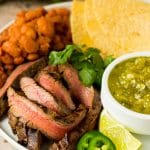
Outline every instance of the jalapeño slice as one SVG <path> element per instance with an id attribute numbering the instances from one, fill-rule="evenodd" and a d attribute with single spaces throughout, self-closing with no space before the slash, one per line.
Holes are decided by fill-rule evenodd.
<path id="1" fill-rule="evenodd" d="M 97 131 L 90 131 L 88 132 L 82 136 L 78 143 L 77 148 L 77 150 L 116 150 L 116 148 L 112 141 L 107 137 L 101 133 Z"/>

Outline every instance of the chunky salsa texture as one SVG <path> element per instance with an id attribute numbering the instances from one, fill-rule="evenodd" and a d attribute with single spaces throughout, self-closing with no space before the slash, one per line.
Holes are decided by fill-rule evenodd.
<path id="1" fill-rule="evenodd" d="M 150 57 L 135 57 L 122 62 L 115 67 L 110 74 L 108 82 L 111 93 L 116 100 L 122 105 L 134 111 L 145 114 L 150 114 Z"/>

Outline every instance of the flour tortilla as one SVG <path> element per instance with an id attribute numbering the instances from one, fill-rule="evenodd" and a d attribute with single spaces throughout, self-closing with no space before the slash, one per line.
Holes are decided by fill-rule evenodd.
<path id="1" fill-rule="evenodd" d="M 100 48 L 103 52 L 104 53 L 111 55 L 112 54 L 116 57 L 126 53 L 138 51 L 150 51 L 150 4 L 137 0 L 87 0 L 92 2 L 93 3 L 89 6 L 92 7 L 93 13 L 93 18 L 95 17 L 98 23 L 98 30 L 99 35 L 101 32 L 101 35 L 96 38 L 92 39 L 95 43 L 96 47 Z"/>
<path id="2" fill-rule="evenodd" d="M 72 31 L 73 41 L 75 44 L 79 44 L 81 45 L 86 44 L 88 46 L 94 46 L 93 41 L 90 37 L 88 33 L 85 28 L 84 21 L 84 1 L 74 0 L 72 5 L 71 22 L 71 27 Z"/>

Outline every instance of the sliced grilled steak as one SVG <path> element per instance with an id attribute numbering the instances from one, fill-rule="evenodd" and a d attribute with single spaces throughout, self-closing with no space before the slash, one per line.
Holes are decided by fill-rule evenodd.
<path id="1" fill-rule="evenodd" d="M 45 71 L 41 71 L 37 76 L 36 79 L 39 84 L 53 95 L 59 100 L 60 100 L 67 106 L 72 110 L 76 109 L 75 108 L 75 106 L 71 98 L 70 94 L 67 90 L 60 82 L 55 79 Z"/>
<path id="2" fill-rule="evenodd" d="M 11 109 L 10 109 L 8 113 L 9 119 L 9 123 L 11 127 L 14 132 L 14 134 L 17 134 L 18 140 L 18 142 L 26 146 L 27 144 L 28 149 L 31 150 L 40 150 L 41 145 L 42 141 L 42 137 L 41 133 L 37 130 L 29 128 L 25 125 L 27 124 L 25 123 L 20 119 L 14 116 L 14 115 Z"/>
<path id="3" fill-rule="evenodd" d="M 29 99 L 38 103 L 39 104 L 40 104 L 58 113 L 61 113 L 62 111 L 60 107 L 57 103 L 52 95 L 36 84 L 34 80 L 32 78 L 26 77 L 22 77 L 24 78 L 21 78 L 20 82 L 20 86 L 22 90 Z"/>
<path id="4" fill-rule="evenodd" d="M 18 142 L 24 145 L 26 145 L 28 143 L 28 139 L 27 130 L 26 124 L 18 120 L 16 127 L 16 131 L 18 138 Z"/>
<path id="5" fill-rule="evenodd" d="M 80 113 L 76 113 L 78 110 L 73 114 L 74 118 L 73 122 L 69 123 L 61 121 L 58 122 L 51 117 L 45 114 L 40 107 L 39 107 L 26 98 L 17 94 L 12 88 L 9 88 L 7 92 L 9 107 L 10 105 L 10 109 L 16 117 L 21 117 L 21 118 L 29 127 L 40 130 L 43 134 L 47 135 L 47 136 L 57 140 L 63 138 L 65 134 L 66 133 L 75 127 L 82 121 L 86 114 L 86 109 L 83 107 L 82 111 L 80 108 L 79 111 Z"/>
<path id="6" fill-rule="evenodd" d="M 13 111 L 12 113 L 10 109 L 8 112 L 8 115 L 9 123 L 15 135 L 16 133 L 18 137 L 18 142 L 24 145 L 28 144 L 27 143 L 27 129 L 26 124 L 19 120 L 20 119 L 16 117 L 13 113 Z"/>
<path id="7" fill-rule="evenodd" d="M 70 65 L 60 65 L 59 67 L 58 65 L 59 72 L 64 74 L 63 75 L 63 76 L 66 81 L 67 82 L 73 96 L 80 100 L 82 104 L 83 103 L 86 107 L 92 107 L 93 102 L 94 98 L 94 88 L 92 87 L 85 87 L 81 82 L 79 79 L 77 71 Z"/>
<path id="8" fill-rule="evenodd" d="M 29 129 L 28 132 L 28 143 L 27 148 L 30 150 L 40 150 L 41 148 L 42 140 L 42 136 L 40 132 L 40 131 L 32 129 Z"/>
<path id="9" fill-rule="evenodd" d="M 8 109 L 8 105 L 7 98 L 5 96 L 1 96 L 3 97 L 0 97 L 0 116 L 1 118 Z"/>
<path id="10" fill-rule="evenodd" d="M 10 86 L 12 86 L 16 88 L 19 88 L 19 84 L 18 84 L 21 77 L 25 75 L 30 76 L 36 75 L 35 74 L 35 73 L 45 66 L 46 66 L 46 59 L 44 58 L 42 58 L 36 61 L 24 64 L 17 67 L 11 74 L 7 79 L 4 85 L 0 90 L 0 118 L 3 115 L 6 110 L 8 105 L 7 106 L 7 101 L 4 96 L 7 90 Z"/>
<path id="11" fill-rule="evenodd" d="M 14 134 L 17 134 L 16 130 L 16 126 L 18 121 L 18 118 L 17 117 L 13 115 L 13 114 L 9 109 L 8 113 L 8 117 L 9 125 L 10 125 L 12 130 Z"/>
<path id="12" fill-rule="evenodd" d="M 41 58 L 33 62 L 31 62 L 32 64 L 28 67 L 25 69 L 23 69 L 23 71 L 19 73 L 18 77 L 16 78 L 11 86 L 16 89 L 20 89 L 20 79 L 25 76 L 32 77 L 34 77 L 38 71 L 44 68 L 47 64 L 47 58 L 43 57 L 44 58 Z"/>
<path id="13" fill-rule="evenodd" d="M 87 113 L 86 116 L 78 126 L 79 127 L 74 128 L 71 132 L 67 133 L 65 137 L 59 141 L 54 143 L 51 145 L 49 150 L 76 150 L 76 146 L 77 142 L 82 135 L 86 132 L 90 130 L 93 130 L 96 125 L 97 120 L 99 116 L 100 110 L 101 112 L 102 106 L 100 100 L 99 95 L 96 91 L 95 94 L 94 102 L 93 107 L 94 108 L 90 108 Z"/>

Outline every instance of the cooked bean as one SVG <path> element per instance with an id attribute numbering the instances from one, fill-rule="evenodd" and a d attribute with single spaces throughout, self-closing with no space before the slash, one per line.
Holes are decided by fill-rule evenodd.
<path id="1" fill-rule="evenodd" d="M 23 63 L 24 62 L 24 58 L 20 56 L 21 57 L 18 57 L 14 58 L 14 64 L 18 65 Z"/>
<path id="2" fill-rule="evenodd" d="M 13 58 L 9 55 L 6 53 L 4 55 L 0 57 L 0 60 L 5 64 L 9 65 L 13 64 Z"/>
<path id="3" fill-rule="evenodd" d="M 51 17 L 50 21 L 53 23 L 60 23 L 62 20 L 61 16 L 57 15 L 52 17 Z"/>
<path id="4" fill-rule="evenodd" d="M 0 47 L 0 56 L 4 55 L 3 54 L 2 47 Z"/>
<path id="5" fill-rule="evenodd" d="M 27 21 L 40 17 L 44 15 L 46 11 L 44 11 L 46 10 L 42 8 L 38 8 L 34 10 L 29 10 L 25 15 L 25 17 L 26 21 Z"/>
<path id="6" fill-rule="evenodd" d="M 68 16 L 70 13 L 68 9 L 64 8 L 57 8 L 55 9 L 57 14 L 64 16 Z"/>
<path id="7" fill-rule="evenodd" d="M 20 27 L 15 25 L 16 24 L 12 25 L 9 29 L 9 33 L 8 31 L 9 35 L 10 38 L 8 39 L 12 41 L 10 42 L 17 42 L 17 41 L 20 37 L 21 36 L 20 31 Z"/>
<path id="8" fill-rule="evenodd" d="M 58 15 L 56 14 L 56 10 L 54 9 L 52 9 L 48 11 L 49 18 L 50 17 Z"/>
<path id="9" fill-rule="evenodd" d="M 2 67 L 1 65 L 0 67 L 0 89 L 2 87 L 5 82 L 7 78 L 7 76 Z"/>
<path id="10" fill-rule="evenodd" d="M 36 53 L 39 48 L 38 42 L 37 42 L 29 37 L 27 36 L 22 36 L 20 40 L 20 43 L 24 49 L 27 53 Z"/>
<path id="11" fill-rule="evenodd" d="M 0 35 L 0 45 L 5 41 L 9 40 L 8 30 L 4 30 Z"/>
<path id="12" fill-rule="evenodd" d="M 14 69 L 14 65 L 6 65 L 3 67 L 7 70 L 13 71 L 12 70 Z"/>
<path id="13" fill-rule="evenodd" d="M 38 8 L 38 9 L 26 11 L 23 11 L 17 15 L 17 17 L 13 24 L 1 33 L 0 34 L 0 59 L 1 63 L 5 68 L 8 74 L 18 65 L 25 62 L 26 61 L 30 61 L 38 59 L 38 58 L 43 56 L 48 55 L 49 51 L 53 49 L 58 50 L 64 48 L 65 44 L 67 44 L 71 42 L 71 33 L 69 19 L 69 12 L 70 11 L 65 8 L 58 8 L 52 9 L 47 12 L 46 10 L 42 8 Z"/>
<path id="14" fill-rule="evenodd" d="M 15 22 L 14 24 L 17 26 L 21 26 L 22 25 L 25 23 L 25 18 L 19 17 L 18 17 Z"/>
<path id="15" fill-rule="evenodd" d="M 37 54 L 28 54 L 27 58 L 30 62 L 31 61 L 35 60 L 39 58 L 39 55 Z"/>
<path id="16" fill-rule="evenodd" d="M 38 31 L 43 35 L 47 36 L 48 37 L 52 37 L 54 33 L 54 31 L 53 24 L 50 24 L 44 17 L 40 17 L 37 21 Z"/>
<path id="17" fill-rule="evenodd" d="M 21 51 L 17 45 L 15 44 L 17 43 L 13 43 L 10 41 L 6 41 L 8 42 L 4 42 L 2 46 L 3 51 L 4 51 L 13 57 L 17 57 L 20 56 L 21 52 Z"/>
<path id="18" fill-rule="evenodd" d="M 32 27 L 25 25 L 21 27 L 21 33 L 24 34 L 29 37 L 35 40 L 36 38 L 36 32 L 35 31 Z"/>
<path id="19" fill-rule="evenodd" d="M 22 55 L 25 59 L 27 57 L 28 53 L 27 52 L 23 50 L 22 53 Z"/>

